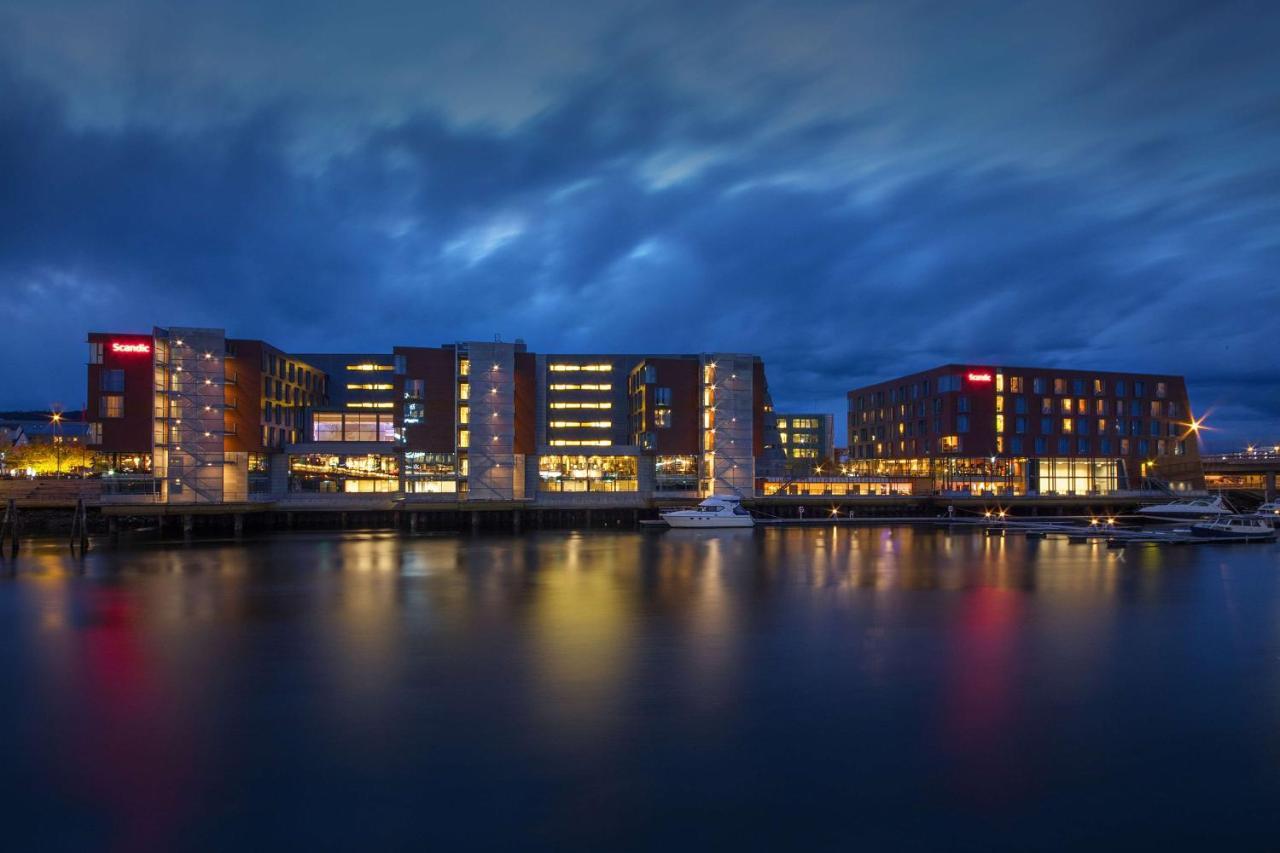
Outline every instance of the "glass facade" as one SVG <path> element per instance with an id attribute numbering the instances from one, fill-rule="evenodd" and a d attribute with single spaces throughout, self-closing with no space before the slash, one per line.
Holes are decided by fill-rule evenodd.
<path id="1" fill-rule="evenodd" d="M 638 491 L 638 460 L 636 456 L 568 455 L 545 455 L 539 458 L 539 490 L 550 492 L 633 492 Z"/>
<path id="2" fill-rule="evenodd" d="M 394 455 L 369 454 L 363 455 L 306 454 L 289 456 L 289 491 L 336 494 L 395 492 L 399 490 L 399 463 Z"/>

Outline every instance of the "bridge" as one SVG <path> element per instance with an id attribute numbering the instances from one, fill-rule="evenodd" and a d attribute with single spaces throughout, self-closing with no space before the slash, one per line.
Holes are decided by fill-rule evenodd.
<path id="1" fill-rule="evenodd" d="M 1214 491 L 1233 491 L 1246 493 L 1269 501 L 1277 498 L 1277 476 L 1280 472 L 1280 446 L 1264 448 L 1250 448 L 1232 453 L 1205 455 L 1201 457 L 1207 488 Z"/>

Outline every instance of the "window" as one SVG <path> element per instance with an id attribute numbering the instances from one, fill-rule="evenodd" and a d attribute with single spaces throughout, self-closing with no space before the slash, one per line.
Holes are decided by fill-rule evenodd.
<path id="1" fill-rule="evenodd" d="M 1084 379 L 1075 379 L 1072 383 L 1073 393 L 1078 396 L 1084 394 L 1086 389 L 1086 384 Z"/>
<path id="2" fill-rule="evenodd" d="M 407 379 L 405 382 L 405 397 L 409 399 L 422 399 L 425 395 L 425 380 L 421 379 Z"/>
<path id="3" fill-rule="evenodd" d="M 1023 392 L 1023 377 L 1013 376 L 1009 378 L 1009 384 L 1008 389 L 1010 393 L 1019 394 Z"/>
<path id="4" fill-rule="evenodd" d="M 1126 384 L 1125 380 L 1116 380 L 1115 385 L 1115 392 L 1116 396 L 1121 397 L 1125 396 L 1126 390 Z"/>
<path id="5" fill-rule="evenodd" d="M 1063 418 L 1061 424 L 1061 430 L 1063 434 L 1071 434 L 1073 430 L 1073 422 L 1071 418 Z"/>
<path id="6" fill-rule="evenodd" d="M 1052 414 L 1053 410 L 1052 399 L 1048 397 L 1043 397 L 1041 404 L 1041 414 Z"/>
<path id="7" fill-rule="evenodd" d="M 1041 395 L 1045 393 L 1046 384 L 1044 379 L 1040 377 L 1035 377 L 1032 381 L 1032 394 Z"/>
<path id="8" fill-rule="evenodd" d="M 1063 395 L 1066 393 L 1067 385 L 1067 380 L 1060 378 L 1054 378 L 1054 395 Z"/>
<path id="9" fill-rule="evenodd" d="M 380 391 L 393 390 L 393 385 L 389 383 L 348 383 L 346 386 L 347 390 L 361 390 Z"/>
<path id="10" fill-rule="evenodd" d="M 1063 398 L 1061 401 L 1061 412 L 1064 414 L 1070 414 L 1072 411 L 1072 402 L 1071 398 Z"/>
<path id="11" fill-rule="evenodd" d="M 1005 422 L 1003 414 L 997 414 L 995 420 L 995 431 L 998 433 L 1003 433 L 1005 429 Z"/>
<path id="12" fill-rule="evenodd" d="M 1150 404 L 1150 417 L 1158 417 L 1162 414 L 1163 408 L 1161 403 L 1157 400 L 1152 400 Z"/>
<path id="13" fill-rule="evenodd" d="M 1021 454 L 1023 451 L 1023 438 L 1020 436 L 1013 436 L 1010 440 L 1010 452 L 1016 454 Z"/>
<path id="14" fill-rule="evenodd" d="M 1112 439 L 1108 438 L 1101 438 L 1099 441 L 1099 454 L 1102 456 L 1110 456 L 1112 452 Z"/>
<path id="15" fill-rule="evenodd" d="M 942 452 L 957 452 L 959 449 L 959 440 L 958 436 L 950 435 L 952 436 L 943 436 L 939 438 L 939 450 Z"/>
<path id="16" fill-rule="evenodd" d="M 110 393 L 123 393 L 124 389 L 124 371 L 121 369 L 110 369 L 101 371 L 100 379 L 102 391 Z"/>
<path id="17" fill-rule="evenodd" d="M 88 423 L 88 432 L 86 438 L 86 444 L 91 445 L 100 445 L 102 442 L 102 424 L 97 422 Z"/>
<path id="18" fill-rule="evenodd" d="M 1043 455 L 1047 453 L 1047 439 L 1041 435 L 1034 438 L 1034 452 L 1038 455 Z"/>
<path id="19" fill-rule="evenodd" d="M 1025 417 L 1015 416 L 1014 423 L 1015 433 L 1020 434 L 1018 435 L 1026 433 L 1027 420 Z"/>
<path id="20" fill-rule="evenodd" d="M 1157 382 L 1155 388 L 1157 397 L 1162 399 L 1167 396 L 1167 383 L 1163 382 Z"/>
<path id="21" fill-rule="evenodd" d="M 1048 434 L 1053 432 L 1053 419 L 1050 417 L 1041 417 L 1040 431 L 1043 433 Z"/>
<path id="22" fill-rule="evenodd" d="M 969 432 L 969 418 L 967 414 L 961 414 L 956 416 L 956 428 L 958 433 L 965 433 Z"/>
<path id="23" fill-rule="evenodd" d="M 1105 394 L 1105 384 L 1103 380 L 1096 377 L 1093 382 L 1093 391 L 1095 396 L 1101 396 Z"/>
<path id="24" fill-rule="evenodd" d="M 660 406 L 671 406 L 671 389 L 668 387 L 657 387 L 654 392 L 654 397 L 655 405 Z"/>
<path id="25" fill-rule="evenodd" d="M 422 402 L 415 401 L 405 402 L 404 409 L 404 420 L 405 424 L 416 424 L 420 423 L 424 415 L 424 406 Z"/>
<path id="26" fill-rule="evenodd" d="M 361 363 L 357 364 L 350 364 L 346 366 L 347 371 L 370 372 L 391 372 L 395 369 L 394 365 L 388 365 L 372 363 Z"/>
<path id="27" fill-rule="evenodd" d="M 1145 457 L 1149 455 L 1149 449 L 1150 447 L 1148 439 L 1139 439 L 1137 443 L 1138 451 L 1138 455 Z"/>
<path id="28" fill-rule="evenodd" d="M 547 366 L 551 372 L 607 372 L 613 370 L 613 364 L 608 363 L 592 364 L 578 364 L 554 363 Z"/>
<path id="29" fill-rule="evenodd" d="M 1086 455 L 1086 456 L 1090 454 L 1090 440 L 1087 438 L 1077 438 L 1077 455 Z"/>
<path id="30" fill-rule="evenodd" d="M 1077 418 L 1076 429 L 1077 434 L 1084 435 L 1088 435 L 1088 419 L 1083 417 Z"/>
<path id="31" fill-rule="evenodd" d="M 654 417 L 654 425 L 658 428 L 669 428 L 672 422 L 671 415 L 671 410 L 666 408 L 655 410 Z"/>
<path id="32" fill-rule="evenodd" d="M 102 364 L 104 347 L 103 343 L 99 342 L 91 342 L 89 345 L 89 364 Z"/>
<path id="33" fill-rule="evenodd" d="M 123 395 L 117 394 L 110 394 L 101 396 L 100 409 L 100 416 L 104 418 L 119 418 L 123 417 L 123 407 L 124 399 Z"/>
<path id="34" fill-rule="evenodd" d="M 1134 396 L 1137 397 L 1141 397 L 1145 396 L 1145 382 L 1140 380 L 1135 380 L 1133 384 Z"/>
<path id="35" fill-rule="evenodd" d="M 1070 439 L 1064 435 L 1058 438 L 1058 455 L 1068 455 L 1070 450 Z"/>
<path id="36" fill-rule="evenodd" d="M 970 411 L 970 398 L 967 396 L 961 396 L 957 398 L 957 412 L 966 413 Z"/>
<path id="37" fill-rule="evenodd" d="M 1019 396 L 1014 398 L 1014 412 L 1017 414 L 1026 414 L 1028 410 L 1027 401 L 1026 397 Z"/>

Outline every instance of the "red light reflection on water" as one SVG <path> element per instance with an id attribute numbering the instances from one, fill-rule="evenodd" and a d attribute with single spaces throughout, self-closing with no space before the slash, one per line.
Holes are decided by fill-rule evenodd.
<path id="1" fill-rule="evenodd" d="M 943 688 L 940 728 L 941 751 L 950 758 L 956 775 L 952 782 L 960 796 L 989 805 L 1026 793 L 1016 744 L 1011 731 L 1019 714 L 1015 706 L 1020 691 L 1017 652 L 1025 599 L 1022 592 L 985 585 L 967 594 L 949 643 L 950 655 Z"/>
<path id="2" fill-rule="evenodd" d="M 162 684 L 140 634 L 139 604 L 116 589 L 96 590 L 92 602 L 94 623 L 78 632 L 86 704 L 74 724 L 64 729 L 72 742 L 60 746 L 70 751 L 72 762 L 64 766 L 69 788 L 85 798 L 94 811 L 105 811 L 113 827 L 111 848 L 122 850 L 162 850 L 177 847 L 176 830 L 191 791 L 192 761 L 182 710 Z"/>

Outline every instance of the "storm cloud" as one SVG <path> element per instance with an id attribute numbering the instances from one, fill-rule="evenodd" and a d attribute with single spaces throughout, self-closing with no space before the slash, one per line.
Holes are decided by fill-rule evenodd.
<path id="1" fill-rule="evenodd" d="M 10 2 L 0 8 L 0 408 L 83 403 L 83 334 L 90 329 L 146 330 L 155 324 L 212 325 L 298 351 L 365 350 L 503 335 L 544 351 L 736 350 L 762 354 L 779 407 L 843 412 L 848 387 L 948 360 L 1184 372 L 1198 413 L 1209 411 L 1214 446 L 1280 438 L 1280 54 L 1280 16 L 1264 2 L 547 4 L 221 4 Z"/>

